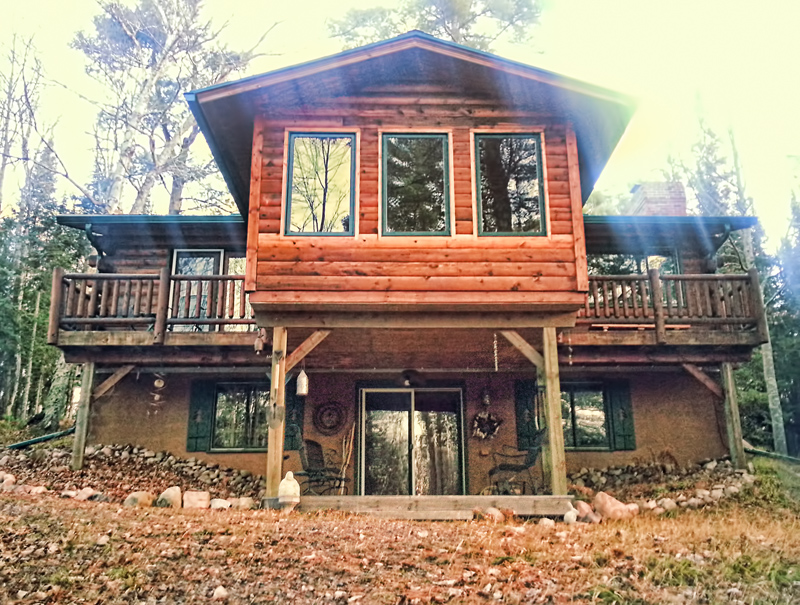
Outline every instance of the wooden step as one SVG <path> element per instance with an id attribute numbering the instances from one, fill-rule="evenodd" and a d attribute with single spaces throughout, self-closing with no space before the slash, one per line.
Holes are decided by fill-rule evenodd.
<path id="1" fill-rule="evenodd" d="M 444 520 L 471 519 L 473 510 L 493 507 L 503 510 L 512 510 L 518 516 L 562 516 L 570 509 L 573 498 L 569 496 L 485 496 L 472 495 L 468 496 L 302 496 L 298 510 L 304 511 L 323 510 L 336 510 L 355 513 L 372 514 L 383 518 Z"/>

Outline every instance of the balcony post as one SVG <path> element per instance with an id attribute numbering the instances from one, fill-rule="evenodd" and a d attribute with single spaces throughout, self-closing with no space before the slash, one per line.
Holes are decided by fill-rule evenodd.
<path id="1" fill-rule="evenodd" d="M 63 283 L 64 269 L 60 267 L 56 267 L 53 271 L 52 280 L 48 330 L 47 337 L 47 343 L 53 345 L 58 344 L 58 338 L 63 292 Z"/>
<path id="2" fill-rule="evenodd" d="M 154 344 L 164 344 L 167 322 L 170 282 L 169 278 L 170 276 L 169 268 L 161 268 L 159 278 L 158 295 L 153 340 Z"/>
<path id="3" fill-rule="evenodd" d="M 655 322 L 656 340 L 658 344 L 666 344 L 666 331 L 664 310 L 662 285 L 658 269 L 648 269 L 648 274 L 650 283 Z"/>
<path id="4" fill-rule="evenodd" d="M 741 469 L 748 468 L 743 446 L 741 423 L 735 382 L 732 365 L 731 363 L 726 362 L 721 364 L 721 370 L 724 392 L 724 408 L 727 432 L 729 452 L 731 457 L 731 461 L 735 468 Z"/>
<path id="5" fill-rule="evenodd" d="M 286 371 L 287 331 L 286 327 L 274 327 L 272 341 L 273 350 L 272 357 L 269 410 L 268 415 L 268 433 L 265 500 L 261 507 L 277 508 L 278 487 L 282 478 L 285 431 L 285 405 Z"/>
<path id="6" fill-rule="evenodd" d="M 567 480 L 564 438 L 562 424 L 561 396 L 556 327 L 543 327 L 543 348 L 545 391 L 545 413 L 548 436 L 548 455 L 544 461 L 549 466 L 545 474 L 550 476 L 551 495 L 567 495 Z"/>
<path id="7" fill-rule="evenodd" d="M 753 312 L 755 315 L 757 332 L 762 343 L 769 341 L 770 337 L 766 314 L 765 306 L 759 280 L 757 269 L 751 267 L 748 271 L 749 280 L 751 291 L 750 295 L 753 303 Z"/>
<path id="8" fill-rule="evenodd" d="M 72 462 L 72 470 L 81 470 L 83 467 L 85 449 L 90 419 L 91 403 L 94 385 L 95 362 L 88 362 L 83 364 L 81 375 L 80 400 L 78 404 L 73 445 Z"/>

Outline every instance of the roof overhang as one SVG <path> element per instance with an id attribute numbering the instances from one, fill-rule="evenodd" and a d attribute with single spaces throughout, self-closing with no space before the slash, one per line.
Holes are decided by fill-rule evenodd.
<path id="1" fill-rule="evenodd" d="M 686 216 L 614 216 L 584 215 L 584 223 L 587 254 L 673 255 L 676 250 L 695 250 L 707 255 L 715 253 L 731 232 L 756 226 L 758 221 L 755 217 L 708 217 Z"/>
<path id="2" fill-rule="evenodd" d="M 112 255 L 117 248 L 155 249 L 160 248 L 208 248 L 244 251 L 246 244 L 246 229 L 242 216 L 236 215 L 191 216 L 187 215 L 59 215 L 56 220 L 60 225 L 84 231 L 92 244 L 100 253 Z"/>
<path id="3" fill-rule="evenodd" d="M 597 179 L 625 130 L 634 110 L 632 98 L 601 87 L 436 38 L 419 31 L 412 31 L 397 37 L 313 61 L 187 93 L 186 98 L 241 213 L 246 219 L 248 206 L 250 159 L 254 118 L 274 90 L 278 96 L 290 90 L 309 105 L 329 93 L 325 86 L 315 86 L 315 79 L 326 73 L 340 79 L 342 90 L 350 92 L 366 87 L 381 78 L 390 78 L 408 68 L 412 55 L 419 66 L 430 62 L 449 62 L 446 76 L 459 86 L 476 83 L 497 94 L 510 105 L 543 105 L 553 114 L 571 123 L 576 132 L 578 147 L 583 202 L 587 199 Z"/>

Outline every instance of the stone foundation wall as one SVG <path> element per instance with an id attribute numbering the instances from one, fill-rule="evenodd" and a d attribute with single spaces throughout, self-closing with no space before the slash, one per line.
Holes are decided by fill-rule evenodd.
<path id="1" fill-rule="evenodd" d="M 687 374 L 678 370 L 674 372 L 632 373 L 626 376 L 630 383 L 637 447 L 636 451 L 567 451 L 568 472 L 573 472 L 581 468 L 600 468 L 654 460 L 666 453 L 683 465 L 727 454 L 724 419 L 720 402 L 715 403 L 710 392 Z M 192 380 L 211 380 L 209 375 L 167 374 L 161 401 L 156 403 L 152 395 L 154 375 L 132 372 L 109 393 L 93 403 L 88 443 L 137 444 L 155 451 L 166 451 L 182 458 L 194 457 L 201 460 L 216 462 L 221 466 L 247 470 L 254 474 L 265 474 L 266 453 L 210 453 L 186 451 L 187 425 Z M 501 450 L 503 444 L 516 445 L 516 425 L 514 407 L 514 380 L 533 376 L 498 373 L 486 375 L 471 374 L 429 377 L 463 385 L 464 415 L 464 435 L 467 493 L 478 493 L 489 484 L 488 472 L 495 464 L 493 453 Z M 326 449 L 335 450 L 340 458 L 343 454 L 343 439 L 356 421 L 357 383 L 361 380 L 390 380 L 398 387 L 397 376 L 357 376 L 349 374 L 316 374 L 310 374 L 310 392 L 305 405 L 304 438 L 316 440 Z M 316 408 L 331 401 L 339 402 L 346 415 L 342 428 L 336 435 L 323 436 L 314 428 L 313 415 Z M 491 398 L 490 412 L 504 421 L 493 439 L 482 440 L 471 435 L 471 426 L 474 415 L 484 409 L 480 399 L 486 390 Z M 301 471 L 298 451 L 289 451 L 284 470 Z M 354 492 L 353 470 L 358 463 L 358 436 L 348 471 L 350 494 Z M 230 380 L 232 376 L 220 375 L 219 380 Z M 569 378 L 580 377 L 571 372 Z"/>

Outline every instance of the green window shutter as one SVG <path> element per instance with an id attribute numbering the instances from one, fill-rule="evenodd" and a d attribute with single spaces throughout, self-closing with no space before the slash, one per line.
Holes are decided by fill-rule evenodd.
<path id="1" fill-rule="evenodd" d="M 537 385 L 534 379 L 515 381 L 515 403 L 517 435 L 517 449 L 524 450 L 533 447 L 536 442 L 535 437 L 537 432 L 536 425 L 536 405 Z"/>
<path id="2" fill-rule="evenodd" d="M 192 383 L 189 411 L 187 445 L 186 452 L 202 452 L 209 451 L 211 446 L 211 438 L 216 392 L 216 383 L 211 381 L 196 381 Z"/>
<path id="3" fill-rule="evenodd" d="M 620 381 L 606 382 L 605 388 L 608 403 L 609 423 L 608 421 L 611 437 L 612 450 L 635 450 L 636 446 L 633 413 L 628 382 Z"/>

